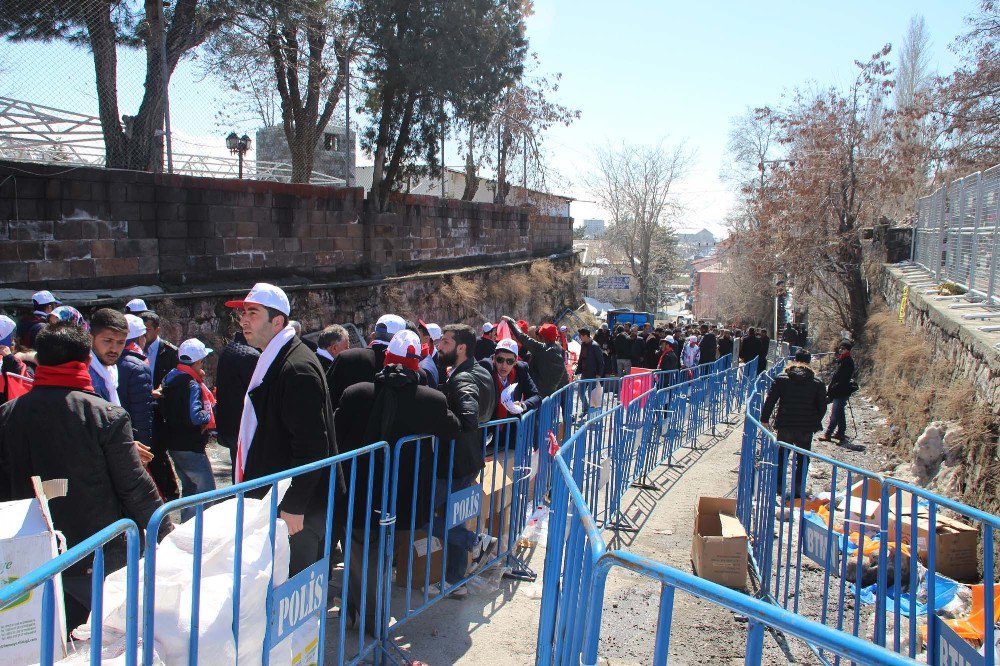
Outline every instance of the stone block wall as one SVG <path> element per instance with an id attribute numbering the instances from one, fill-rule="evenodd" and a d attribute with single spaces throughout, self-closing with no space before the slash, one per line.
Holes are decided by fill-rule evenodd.
<path id="1" fill-rule="evenodd" d="M 106 289 L 139 285 L 190 285 L 262 279 L 298 278 L 323 281 L 376 277 L 418 270 L 442 269 L 543 256 L 570 250 L 572 243 L 572 219 L 532 215 L 532 210 L 399 194 L 385 213 L 372 212 L 361 189 L 215 179 L 99 169 L 20 164 L 0 161 L 0 284 L 10 287 L 68 289 Z"/>

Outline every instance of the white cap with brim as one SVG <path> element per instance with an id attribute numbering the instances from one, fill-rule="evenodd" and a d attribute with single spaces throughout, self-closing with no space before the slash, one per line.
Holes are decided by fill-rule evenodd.
<path id="1" fill-rule="evenodd" d="M 128 323 L 128 327 L 127 340 L 132 340 L 146 334 L 146 328 L 141 318 L 132 314 L 126 314 L 125 317 Z"/>
<path id="2" fill-rule="evenodd" d="M 486 322 L 482 325 L 481 329 L 484 334 L 489 333 L 493 330 L 494 326 L 491 322 Z"/>
<path id="3" fill-rule="evenodd" d="M 288 297 L 282 289 L 274 285 L 266 283 L 256 283 L 246 297 L 241 300 L 226 301 L 225 305 L 230 308 L 243 308 L 248 304 L 255 304 L 274 309 L 282 313 L 287 317 L 290 313 L 290 305 Z"/>
<path id="4" fill-rule="evenodd" d="M 187 339 L 178 348 L 178 357 L 179 361 L 185 364 L 193 364 L 205 358 L 215 350 L 207 347 L 199 339 Z"/>
<path id="5" fill-rule="evenodd" d="M 128 302 L 125 307 L 129 313 L 137 314 L 149 311 L 149 309 L 143 299 L 135 298 Z"/>
<path id="6" fill-rule="evenodd" d="M 53 294 L 50 291 L 45 290 L 34 293 L 31 300 L 37 305 L 42 306 L 52 304 L 62 304 L 59 300 L 55 298 Z"/>
<path id="7" fill-rule="evenodd" d="M 514 355 L 516 358 L 518 355 L 518 348 L 517 343 L 512 339 L 506 338 L 498 341 L 495 348 L 494 353 L 501 352 L 507 352 Z"/>
<path id="8" fill-rule="evenodd" d="M 0 315 L 0 345 L 9 346 L 11 345 L 13 334 L 16 328 L 16 324 L 13 319 L 5 315 Z"/>
<path id="9" fill-rule="evenodd" d="M 436 341 L 440 339 L 443 335 L 441 327 L 435 323 L 427 323 L 423 326 L 425 326 L 426 330 L 432 341 Z"/>
<path id="10" fill-rule="evenodd" d="M 393 314 L 384 314 L 376 321 L 373 343 L 383 344 L 387 345 L 397 333 L 406 329 L 406 322 L 401 316 Z"/>

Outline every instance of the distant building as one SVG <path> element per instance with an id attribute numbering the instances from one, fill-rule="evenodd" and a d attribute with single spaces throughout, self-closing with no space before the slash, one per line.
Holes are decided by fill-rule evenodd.
<path id="1" fill-rule="evenodd" d="M 723 260 L 716 256 L 693 260 L 692 287 L 691 291 L 692 307 L 692 314 L 696 320 L 716 320 L 721 314 L 718 310 L 718 296 L 721 278 L 726 271 Z"/>
<path id="2" fill-rule="evenodd" d="M 574 240 L 573 247 L 580 257 L 580 266 L 581 288 L 585 296 L 601 302 L 613 304 L 617 307 L 633 307 L 638 293 L 638 282 L 632 274 L 631 265 L 624 253 L 604 240 L 598 239 Z"/>
<path id="3" fill-rule="evenodd" d="M 348 137 L 346 128 L 342 125 L 335 125 L 331 123 L 317 141 L 313 167 L 315 173 L 342 179 L 350 183 L 356 183 L 355 172 L 356 154 L 355 145 L 356 133 L 352 131 Z M 257 129 L 255 150 L 257 161 L 291 165 L 291 156 L 283 126 L 276 125 Z"/>
<path id="4" fill-rule="evenodd" d="M 711 255 L 714 251 L 718 241 L 712 232 L 704 228 L 697 231 L 677 231 L 676 236 L 678 247 L 678 252 L 681 258 L 686 261 Z"/>
<path id="5" fill-rule="evenodd" d="M 506 204 L 512 206 L 532 206 L 542 215 L 569 217 L 572 197 L 523 188 L 512 184 L 506 198 Z M 412 194 L 442 197 L 442 179 L 435 177 L 424 177 L 411 180 L 404 184 L 403 191 Z M 446 168 L 443 191 L 443 198 L 460 199 L 465 191 L 466 175 L 462 170 Z M 472 202 L 493 203 L 497 184 L 495 180 L 479 178 L 479 184 Z M 356 185 L 370 191 L 373 180 L 373 166 L 362 166 L 356 168 Z"/>
<path id="6" fill-rule="evenodd" d="M 584 220 L 584 238 L 589 239 L 596 239 L 601 237 L 604 235 L 606 228 L 606 222 L 602 219 L 592 219 L 588 220 Z"/>

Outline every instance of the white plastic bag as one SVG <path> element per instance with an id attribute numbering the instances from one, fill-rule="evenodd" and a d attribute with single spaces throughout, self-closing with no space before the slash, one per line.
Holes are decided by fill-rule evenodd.
<path id="1" fill-rule="evenodd" d="M 267 616 L 266 601 L 271 568 L 271 552 L 269 536 L 270 501 L 269 496 L 261 500 L 245 499 L 241 570 L 239 656 L 238 662 L 232 629 L 233 617 L 233 572 L 235 551 L 236 499 L 227 500 L 204 510 L 201 581 L 199 607 L 199 663 L 215 666 L 222 664 L 261 664 Z M 189 655 L 190 617 L 193 588 L 194 522 L 193 518 L 176 529 L 157 546 L 154 645 L 157 654 L 166 664 L 187 663 Z M 122 569 L 107 576 L 104 586 L 104 629 L 121 634 L 125 628 L 125 592 L 126 570 Z M 288 579 L 289 553 L 287 526 L 279 518 L 275 530 L 275 562 L 274 587 Z M 271 664 L 287 664 L 291 662 L 290 640 L 272 650 Z M 279 501 L 290 481 L 279 483 Z M 143 562 L 139 562 L 140 591 L 143 584 Z M 140 594 L 140 618 L 142 611 L 142 599 Z"/>
<path id="2" fill-rule="evenodd" d="M 601 383 L 596 383 L 589 396 L 589 404 L 591 408 L 601 408 L 603 401 L 603 394 L 604 392 Z"/>

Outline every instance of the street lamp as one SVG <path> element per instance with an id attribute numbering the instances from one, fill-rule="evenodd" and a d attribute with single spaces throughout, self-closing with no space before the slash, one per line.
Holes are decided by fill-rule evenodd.
<path id="1" fill-rule="evenodd" d="M 234 132 L 230 132 L 226 139 L 226 145 L 229 151 L 233 154 L 238 154 L 239 158 L 239 166 L 238 177 L 242 180 L 243 174 L 243 160 L 251 145 L 251 140 L 246 134 L 239 136 Z"/>

